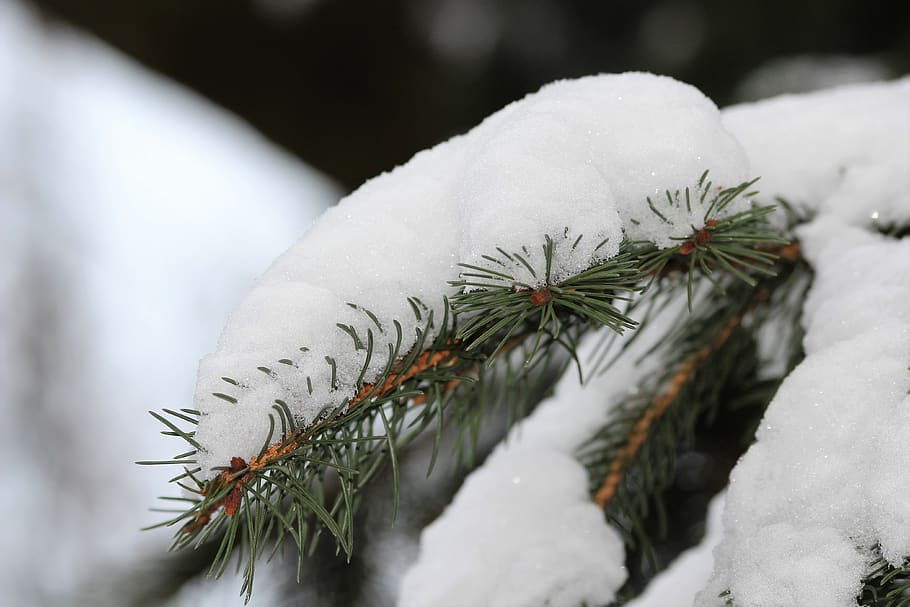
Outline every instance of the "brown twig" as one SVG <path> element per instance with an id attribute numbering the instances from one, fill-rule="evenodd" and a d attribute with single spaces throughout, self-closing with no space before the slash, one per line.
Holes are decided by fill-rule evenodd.
<path id="1" fill-rule="evenodd" d="M 230 469 L 224 471 L 213 480 L 207 491 L 221 492 L 225 487 L 231 486 L 226 494 L 195 514 L 192 521 L 188 522 L 181 530 L 185 533 L 191 533 L 208 524 L 213 513 L 223 506 L 226 515 L 231 516 L 239 509 L 242 492 L 242 486 L 255 478 L 254 472 L 292 452 L 307 440 L 334 420 L 327 420 L 302 430 L 271 445 L 261 454 L 251 459 L 249 464 L 239 457 L 232 457 Z M 419 374 L 427 370 L 451 361 L 460 341 L 450 340 L 448 348 L 437 350 L 427 350 L 418 355 L 416 359 L 408 368 L 390 373 L 378 388 L 373 384 L 364 384 L 345 409 L 348 412 L 375 398 L 388 394 Z M 244 474 L 237 475 L 245 470 Z"/>
<path id="2" fill-rule="evenodd" d="M 447 393 L 455 389 L 466 379 L 477 379 L 484 362 L 478 362 L 468 369 L 458 377 L 445 381 L 441 390 L 443 394 Z M 497 354 L 500 355 L 510 352 L 530 336 L 530 332 L 522 332 L 512 338 L 500 347 Z M 429 397 L 425 394 L 421 394 L 411 399 L 412 405 L 419 405 L 427 402 Z"/>
<path id="3" fill-rule="evenodd" d="M 626 437 L 625 446 L 618 450 L 608 469 L 608 473 L 594 496 L 594 501 L 602 510 L 615 495 L 616 491 L 623 479 L 627 466 L 641 448 L 651 427 L 666 411 L 675 400 L 683 386 L 690 380 L 711 354 L 723 345 L 743 319 L 755 306 L 752 305 L 731 317 L 710 343 L 697 350 L 681 363 L 670 377 L 663 391 L 655 397 L 642 413 Z M 758 293 L 757 298 L 766 298 L 768 293 Z"/>
<path id="4" fill-rule="evenodd" d="M 606 476 L 594 496 L 594 502 L 602 509 L 613 499 L 626 471 L 626 467 L 638 452 L 644 442 L 651 427 L 666 411 L 676 399 L 681 389 L 694 375 L 712 353 L 724 345 L 734 330 L 759 302 L 767 300 L 771 295 L 765 290 L 758 290 L 752 299 L 752 303 L 738 313 L 730 317 L 727 322 L 710 343 L 693 353 L 677 367 L 676 371 L 671 375 L 664 390 L 655 398 L 643 412 L 626 437 L 626 445 L 617 452 L 616 456 L 611 462 Z M 777 254 L 778 258 L 789 263 L 794 263 L 801 259 L 801 248 L 798 240 L 785 245 L 765 248 Z"/>
<path id="5" fill-rule="evenodd" d="M 774 251 L 778 257 L 789 262 L 797 262 L 801 257 L 801 247 L 799 241 L 795 240 L 778 248 Z"/>

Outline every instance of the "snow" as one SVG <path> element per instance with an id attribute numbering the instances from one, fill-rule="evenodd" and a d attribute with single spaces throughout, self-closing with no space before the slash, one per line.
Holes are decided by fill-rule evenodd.
<path id="1" fill-rule="evenodd" d="M 400 606 L 435 606 L 488 605 L 498 607 L 544 604 L 571 607 L 599 598 L 609 597 L 626 579 L 623 544 L 618 534 L 604 523 L 603 514 L 588 498 L 586 472 L 570 455 L 546 449 L 526 448 L 483 468 L 466 481 L 450 508 L 457 516 L 444 516 L 424 530 L 421 540 L 421 557 L 404 578 Z"/>
<path id="2" fill-rule="evenodd" d="M 535 271 L 527 271 L 519 260 L 503 261 L 518 283 L 537 285 L 547 280 L 542 246 L 549 236 L 556 246 L 551 281 L 566 278 L 616 253 L 624 235 L 670 247 L 704 223 L 704 209 L 694 202 L 690 211 L 682 198 L 668 205 L 664 191 L 699 194 L 698 179 L 707 168 L 715 185 L 736 186 L 749 176 L 741 146 L 722 128 L 716 106 L 694 88 L 665 77 L 634 73 L 596 76 L 554 83 L 494 114 L 471 132 L 418 154 L 406 164 L 368 182 L 323 216 L 299 243 L 277 260 L 231 317 L 214 352 L 201 362 L 195 404 L 204 414 L 197 431 L 204 474 L 211 477 L 234 456 L 251 459 L 267 440 L 272 403 L 279 398 L 287 403 L 299 422 L 306 424 L 327 407 L 337 407 L 353 396 L 367 356 L 337 324 L 352 326 L 363 341 L 370 330 L 378 343 L 363 380 L 370 383 L 386 365 L 386 344 L 395 342 L 394 320 L 402 326 L 401 356 L 413 346 L 419 326 L 407 297 L 416 297 L 440 317 L 443 296 L 451 293 L 446 281 L 458 278 L 458 262 L 490 266 L 483 254 L 497 255 L 497 246 L 523 257 Z M 366 305 L 379 321 L 378 327 L 368 315 L 345 304 Z M 664 220 L 648 208 L 649 196 L 663 212 Z M 333 372 L 325 357 L 334 359 L 336 384 L 330 383 Z M 734 203 L 725 213 L 743 210 Z M 215 396 L 226 393 L 235 403 Z M 262 365 L 273 373 L 257 371 Z"/>
<path id="3" fill-rule="evenodd" d="M 0 410 L 0 454 L 17 464 L 8 471 L 4 489 L 17 498 L 0 502 L 0 518 L 18 523 L 6 526 L 0 580 L 8 604 L 72 604 L 72 594 L 89 587 L 88 576 L 106 572 L 102 587 L 109 588 L 115 573 L 164 550 L 165 534 L 139 533 L 139 528 L 157 520 L 147 512 L 173 470 L 135 467 L 135 460 L 164 459 L 175 452 L 177 441 L 160 435 L 147 410 L 191 405 L 196 362 L 216 337 L 228 313 L 270 260 L 300 235 L 312 218 L 337 196 L 336 186 L 264 141 L 247 126 L 177 86 L 152 75 L 101 44 L 69 30 L 48 27 L 17 2 L 0 2 L 0 325 Z"/>
<path id="4" fill-rule="evenodd" d="M 894 565 L 910 554 L 910 507 L 904 497 L 910 485 L 907 475 L 893 473 L 910 463 L 910 444 L 900 438 L 910 431 L 910 374 L 907 369 L 910 340 L 910 242 L 892 240 L 824 218 L 807 226 L 798 233 L 817 275 L 806 304 L 806 359 L 788 376 L 769 407 L 757 435 L 757 441 L 732 472 L 725 516 L 725 535 L 717 556 L 719 567 L 698 605 L 715 605 L 717 593 L 729 587 L 738 606 L 811 605 L 837 607 L 854 605 L 872 549 L 877 543 Z"/>
<path id="5" fill-rule="evenodd" d="M 701 173 L 710 167 L 715 184 L 737 185 L 748 178 L 747 165 L 741 147 L 720 127 L 715 106 L 696 89 L 664 77 L 640 74 L 625 74 L 557 82 L 491 116 L 469 135 L 468 160 L 456 199 L 465 233 L 461 243 L 460 260 L 484 266 L 482 254 L 496 254 L 496 246 L 511 251 L 532 250 L 533 265 L 542 277 L 543 257 L 540 247 L 547 235 L 558 238 L 556 281 L 588 268 L 593 262 L 616 255 L 623 229 L 631 239 L 653 241 L 663 248 L 678 244 L 671 239 L 691 235 L 693 223 L 701 228 L 703 217 L 687 212 L 685 205 L 671 207 L 670 226 L 647 207 L 646 200 L 649 196 L 666 210 L 665 191 L 694 189 Z M 580 234 L 585 236 L 576 248 L 569 247 Z M 540 283 L 529 275 L 524 282 Z M 595 249 L 606 237 L 608 245 Z"/>
<path id="6" fill-rule="evenodd" d="M 196 436 L 206 450 L 199 459 L 205 470 L 223 465 L 236 455 L 249 459 L 259 451 L 268 436 L 268 416 L 275 399 L 282 398 L 300 422 L 310 421 L 326 406 L 338 406 L 343 398 L 352 396 L 367 354 L 365 350 L 356 350 L 352 338 L 335 324 L 340 323 L 354 327 L 364 344 L 370 331 L 376 343 L 365 380 L 373 380 L 387 364 L 387 345 L 397 342 L 394 320 L 402 323 L 402 356 L 415 344 L 418 324 L 407 297 L 415 297 L 442 315 L 439 277 L 457 275 L 454 256 L 445 254 L 455 249 L 454 218 L 445 217 L 446 207 L 435 208 L 425 201 L 437 200 L 453 178 L 445 168 L 458 148 L 455 144 L 419 154 L 408 166 L 370 181 L 321 217 L 298 244 L 279 258 L 230 317 L 215 351 L 201 362 L 196 395 L 196 408 L 204 412 Z M 211 395 L 215 392 L 231 394 L 240 402 L 231 405 Z M 365 312 L 351 307 L 347 303 L 362 304 L 380 321 L 378 327 Z M 226 375 L 246 386 L 240 392 L 223 380 Z M 256 368 L 265 365 L 278 375 L 277 381 Z M 326 357 L 334 359 L 337 385 L 332 385 L 333 370 Z M 293 361 L 293 365 L 277 363 L 282 359 Z"/>
<path id="7" fill-rule="evenodd" d="M 753 445 L 732 472 L 724 517 L 724 537 L 715 554 L 716 566 L 711 580 L 696 602 L 697 606 L 723 605 L 720 593 L 729 590 L 738 607 L 812 606 L 852 607 L 877 545 L 892 565 L 901 564 L 910 554 L 910 504 L 906 501 L 910 476 L 898 473 L 910 465 L 910 372 L 910 242 L 879 235 L 870 229 L 910 221 L 910 78 L 893 82 L 849 87 L 798 97 L 785 97 L 725 111 L 724 122 L 743 142 L 764 182 L 764 195 L 780 196 L 811 209 L 816 217 L 797 231 L 805 256 L 817 274 L 804 306 L 805 360 L 788 376 L 770 404 Z"/>
<path id="8" fill-rule="evenodd" d="M 906 218 L 910 203 L 910 97 L 910 77 L 891 82 L 846 86 L 804 95 L 787 95 L 752 104 L 734 106 L 723 111 L 723 123 L 747 149 L 753 173 L 762 177 L 757 187 L 768 201 L 779 195 L 795 206 L 810 209 L 813 213 L 835 216 L 850 224 L 872 227 L 881 226 Z"/>

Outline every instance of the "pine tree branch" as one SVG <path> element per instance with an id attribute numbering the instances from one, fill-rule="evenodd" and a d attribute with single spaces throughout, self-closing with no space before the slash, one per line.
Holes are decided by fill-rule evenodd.
<path id="1" fill-rule="evenodd" d="M 327 528 L 350 558 L 358 490 L 388 461 L 397 479 L 397 449 L 435 424 L 437 445 L 449 405 L 486 396 L 490 366 L 496 364 L 507 373 L 493 382 L 498 393 L 518 385 L 560 345 L 577 361 L 575 349 L 579 337 L 590 329 L 605 326 L 618 333 L 639 326 L 627 313 L 647 281 L 659 293 L 661 278 L 686 267 L 689 295 L 697 275 L 716 283 L 715 272 L 749 284 L 772 274 L 777 251 L 785 243 L 766 221 L 772 208 L 756 206 L 734 215 L 715 217 L 752 183 L 721 191 L 707 201 L 704 225 L 666 250 L 644 242 L 623 242 L 619 254 L 561 281 L 553 281 L 550 268 L 557 242 L 549 236 L 543 246 L 546 269 L 536 286 L 519 282 L 510 274 L 510 265 L 534 271 L 522 254 L 499 250 L 499 256 L 484 256 L 491 267 L 466 266 L 460 280 L 450 283 L 463 291 L 442 306 L 446 316 L 436 325 L 430 312 L 411 351 L 401 356 L 402 328 L 396 321 L 397 345 L 389 344 L 386 369 L 371 381 L 361 382 L 375 347 L 371 332 L 361 340 L 352 327 L 339 325 L 367 355 L 355 395 L 307 426 L 299 429 L 286 404 L 276 399 L 268 438 L 259 453 L 249 461 L 233 456 L 229 466 L 207 483 L 197 479 L 192 457 L 199 448 L 194 432 L 182 431 L 177 424 L 198 422 L 198 410 L 165 411 L 174 421 L 156 414 L 170 435 L 181 437 L 195 449 L 166 462 L 183 466 L 185 472 L 171 480 L 200 498 L 163 525 L 181 524 L 174 547 L 203 542 L 218 535 L 222 538 L 212 571 L 221 574 L 237 543 L 247 550 L 245 589 L 249 595 L 254 563 L 271 537 L 276 549 L 289 536 L 303 552 Z M 475 435 L 482 402 L 472 407 L 457 407 L 454 420 L 471 435 Z M 638 431 L 639 446 L 645 439 L 650 426 L 670 406 L 660 401 Z M 411 304 L 418 322 L 427 308 L 414 299 Z M 522 363 L 513 369 L 511 352 L 522 347 Z M 669 204 L 681 204 L 678 191 L 675 198 L 668 193 Z M 637 444 L 624 459 L 631 460 L 639 449 Z M 621 473 L 629 461 L 622 461 L 615 472 Z M 629 300 L 630 306 L 617 307 L 617 301 Z M 397 482 L 392 499 L 397 504 Z M 219 395 L 232 403 L 231 395 Z M 700 356 L 691 363 L 697 368 Z"/>
<path id="2" fill-rule="evenodd" d="M 754 335 L 760 326 L 771 318 L 784 321 L 793 338 L 784 340 L 783 368 L 791 369 L 801 357 L 799 315 L 780 315 L 793 293 L 809 287 L 811 271 L 800 256 L 798 243 L 765 248 L 767 252 L 779 253 L 774 276 L 759 274 L 754 287 L 731 274 L 721 275 L 715 286 L 720 288 L 696 299 L 695 311 L 684 316 L 673 330 L 642 356 L 660 356 L 667 360 L 665 370 L 646 378 L 635 394 L 614 405 L 605 424 L 579 452 L 590 474 L 592 500 L 604 510 L 607 518 L 622 533 L 627 544 L 630 579 L 621 595 L 631 599 L 663 565 L 672 553 L 664 553 L 660 562 L 652 544 L 653 536 L 667 533 L 666 512 L 662 502 L 676 477 L 678 456 L 696 448 L 696 428 L 707 429 L 711 421 L 741 401 L 759 416 L 775 392 L 780 378 L 757 379 L 760 362 L 756 357 Z M 687 280 L 672 269 L 679 264 L 673 261 L 664 268 L 665 277 L 656 279 L 653 287 L 674 298 L 673 289 L 684 289 Z M 758 391 L 747 394 L 740 391 L 754 388 Z"/>
<path id="3" fill-rule="evenodd" d="M 608 475 L 604 478 L 601 485 L 595 493 L 594 501 L 602 510 L 612 498 L 620 482 L 625 468 L 641 447 L 651 426 L 657 421 L 677 398 L 682 387 L 693 378 L 695 374 L 713 352 L 722 347 L 733 331 L 755 307 L 755 303 L 731 317 L 711 342 L 692 354 L 678 366 L 676 372 L 667 380 L 665 389 L 642 412 L 641 416 L 632 428 L 625 441 L 626 446 L 618 451 L 615 460 L 610 463 Z M 794 263 L 800 260 L 800 245 L 797 240 L 783 246 L 773 247 L 766 247 L 766 251 L 787 262 Z M 679 253 L 687 256 L 694 251 L 696 245 L 703 245 L 710 241 L 710 236 L 699 236 L 705 230 L 700 230 L 692 239 L 685 241 Z M 755 296 L 755 300 L 766 300 L 768 295 L 767 291 L 758 291 Z"/>
<path id="4" fill-rule="evenodd" d="M 880 554 L 870 566 L 871 571 L 864 580 L 863 588 L 858 598 L 858 604 L 862 607 L 910 607 L 910 561 L 896 567 L 889 564 Z"/>
<path id="5" fill-rule="evenodd" d="M 602 510 L 614 496 L 618 485 L 622 482 L 624 473 L 628 464 L 636 455 L 644 442 L 651 427 L 677 399 L 680 391 L 687 382 L 691 381 L 695 374 L 713 352 L 717 351 L 727 340 L 733 331 L 754 307 L 750 307 L 729 318 L 727 322 L 711 342 L 692 354 L 678 366 L 667 382 L 664 390 L 645 408 L 625 439 L 625 446 L 616 451 L 616 457 L 609 465 L 608 472 L 594 496 L 594 501 Z"/>

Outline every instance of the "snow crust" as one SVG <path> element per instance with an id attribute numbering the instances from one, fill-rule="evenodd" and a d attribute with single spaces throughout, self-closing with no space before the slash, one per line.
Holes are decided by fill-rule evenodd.
<path id="1" fill-rule="evenodd" d="M 377 346 L 363 377 L 369 383 L 386 366 L 386 346 L 396 341 L 395 320 L 402 328 L 401 356 L 414 344 L 419 323 L 407 298 L 415 297 L 441 317 L 442 297 L 450 292 L 445 282 L 458 278 L 458 262 L 491 265 L 482 255 L 498 255 L 497 247 L 522 255 L 534 270 L 532 274 L 519 261 L 505 262 L 517 281 L 534 285 L 546 280 L 543 245 L 548 236 L 556 242 L 552 280 L 568 277 L 615 253 L 624 235 L 670 246 L 702 225 L 703 208 L 668 205 L 663 192 L 695 188 L 703 171 L 710 168 L 713 184 L 737 185 L 749 176 L 742 148 L 721 126 L 716 106 L 694 88 L 669 79 L 640 72 L 557 82 L 497 112 L 472 131 L 419 154 L 403 166 L 371 180 L 323 216 L 299 243 L 279 258 L 229 320 L 216 349 L 200 363 L 195 405 L 204 415 L 195 436 L 204 448 L 199 460 L 208 477 L 233 456 L 253 457 L 268 438 L 269 415 L 277 398 L 287 403 L 299 423 L 310 423 L 323 409 L 340 406 L 353 395 L 367 355 L 337 323 L 353 328 L 363 342 L 371 331 Z M 647 205 L 651 196 L 668 221 L 661 220 Z M 363 311 L 345 304 L 367 306 L 379 324 Z M 215 392 L 229 395 L 229 402 L 214 396 Z M 732 204 L 726 212 L 742 210 Z"/>

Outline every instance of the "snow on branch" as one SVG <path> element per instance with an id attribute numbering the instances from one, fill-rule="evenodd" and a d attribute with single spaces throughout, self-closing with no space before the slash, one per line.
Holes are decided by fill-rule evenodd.
<path id="1" fill-rule="evenodd" d="M 215 352 L 201 362 L 194 409 L 202 413 L 195 439 L 201 447 L 197 456 L 201 478 L 212 478 L 234 458 L 253 459 L 270 436 L 270 417 L 275 401 L 283 402 L 298 425 L 310 424 L 324 411 L 344 406 L 359 391 L 358 381 L 373 382 L 391 362 L 382 353 L 399 338 L 392 328 L 396 320 L 401 327 L 397 353 L 406 353 L 415 345 L 419 325 L 408 298 L 416 298 L 442 318 L 444 296 L 455 294 L 446 282 L 458 276 L 457 262 L 487 267 L 492 263 L 485 255 L 500 250 L 515 261 L 515 282 L 535 286 L 549 273 L 556 280 L 568 278 L 617 253 L 624 239 L 651 241 L 661 247 L 677 245 L 704 223 L 702 207 L 663 205 L 664 214 L 654 212 L 647 201 L 677 190 L 701 196 L 697 177 L 710 168 L 713 184 L 737 185 L 746 179 L 747 164 L 739 144 L 721 127 L 717 108 L 696 89 L 664 77 L 633 73 L 592 77 L 554 83 L 496 113 L 471 132 L 415 156 L 409 163 L 370 181 L 323 216 L 296 246 L 279 258 L 229 320 Z M 366 350 L 355 345 L 369 334 L 375 336 L 377 355 L 366 361 Z M 555 242 L 550 268 L 539 245 L 549 237 Z M 738 199 L 723 212 L 731 215 L 748 209 L 748 200 Z"/>
<path id="2" fill-rule="evenodd" d="M 817 218 L 797 231 L 807 258 L 817 274 L 804 308 L 806 358 L 788 377 L 769 406 L 754 444 L 733 472 L 726 505 L 724 538 L 717 552 L 714 578 L 695 603 L 699 606 L 763 607 L 782 604 L 854 607 L 865 577 L 883 560 L 899 568 L 910 555 L 910 508 L 905 497 L 910 489 L 910 396 L 910 371 L 910 243 L 882 236 L 910 223 L 910 77 L 893 82 L 848 87 L 796 97 L 784 97 L 725 110 L 724 121 L 744 143 L 754 164 L 762 173 L 766 191 L 806 208 Z"/>
<path id="3" fill-rule="evenodd" d="M 757 441 L 733 472 L 727 499 L 724 539 L 719 550 L 715 578 L 701 597 L 698 605 L 721 605 L 718 595 L 725 591 L 738 607 L 784 604 L 844 607 L 854 605 L 869 565 L 880 553 L 897 566 L 910 554 L 910 507 L 905 497 L 910 489 L 910 477 L 905 472 L 910 464 L 910 371 L 910 242 L 891 240 L 827 220 L 819 220 L 799 231 L 808 258 L 817 274 L 806 304 L 805 359 L 784 382 L 769 407 L 757 435 Z"/>

